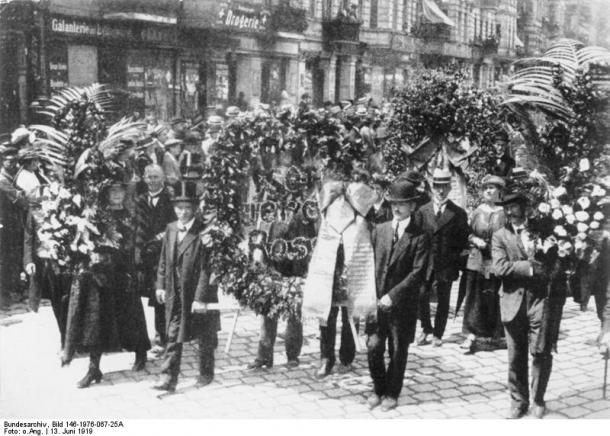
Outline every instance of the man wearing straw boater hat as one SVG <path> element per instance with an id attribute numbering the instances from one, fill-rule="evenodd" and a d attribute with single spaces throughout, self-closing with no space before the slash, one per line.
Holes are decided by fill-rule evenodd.
<path id="1" fill-rule="evenodd" d="M 416 210 L 419 195 L 414 184 L 407 181 L 399 180 L 391 185 L 385 198 L 391 205 L 393 219 L 379 225 L 374 229 L 372 238 L 375 257 L 375 272 L 378 307 L 375 315 L 368 318 L 366 326 L 369 370 L 374 383 L 374 391 L 367 402 L 370 409 L 380 405 L 382 410 L 387 411 L 397 407 L 397 399 L 402 389 L 409 345 L 414 340 L 416 328 L 419 291 L 424 278 L 429 246 L 427 235 L 414 224 L 411 214 Z M 387 341 L 390 360 L 386 370 L 384 357 Z"/>
<path id="2" fill-rule="evenodd" d="M 196 191 L 196 185 L 189 181 L 182 181 L 176 187 L 176 195 L 173 201 L 177 221 L 169 224 L 165 230 L 157 274 L 156 293 L 157 301 L 166 305 L 166 322 L 167 344 L 162 369 L 163 377 L 159 384 L 153 387 L 158 390 L 174 392 L 177 384 L 184 342 L 194 339 L 198 339 L 199 375 L 196 383 L 196 387 L 202 387 L 212 382 L 214 375 L 214 352 L 218 343 L 218 330 L 220 330 L 220 318 L 218 310 L 211 310 L 210 305 L 218 302 L 217 286 L 210 270 L 209 260 L 210 252 L 204 245 L 201 235 L 206 226 L 195 215 L 199 200 Z"/>
<path id="3" fill-rule="evenodd" d="M 418 345 L 425 345 L 432 342 L 435 346 L 442 346 L 442 338 L 446 327 L 449 311 L 450 293 L 452 284 L 459 276 L 461 256 L 468 246 L 469 229 L 466 212 L 448 198 L 451 188 L 451 172 L 445 168 L 436 168 L 433 173 L 432 184 L 432 200 L 420 207 L 414 217 L 416 224 L 425 231 L 430 239 L 430 248 L 426 280 L 421 293 L 419 315 L 423 331 L 418 340 Z M 434 291 L 438 302 L 433 326 L 431 322 L 430 309 L 430 296 Z"/>

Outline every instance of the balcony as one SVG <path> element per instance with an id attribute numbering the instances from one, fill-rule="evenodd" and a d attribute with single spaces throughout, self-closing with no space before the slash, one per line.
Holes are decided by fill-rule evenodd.
<path id="1" fill-rule="evenodd" d="M 302 33 L 308 28 L 307 17 L 307 10 L 293 7 L 287 4 L 281 4 L 273 9 L 270 17 L 269 30 L 273 32 L 279 32 L 279 31 L 295 33 Z"/>
<path id="2" fill-rule="evenodd" d="M 355 43 L 359 42 L 361 22 L 338 17 L 322 22 L 323 38 L 326 43 L 342 42 L 350 42 Z"/>
<path id="3" fill-rule="evenodd" d="M 411 28 L 410 33 L 413 37 L 421 39 L 427 42 L 435 42 L 433 41 L 442 42 L 449 41 L 451 35 L 450 26 L 442 23 L 419 23 L 419 24 Z"/>

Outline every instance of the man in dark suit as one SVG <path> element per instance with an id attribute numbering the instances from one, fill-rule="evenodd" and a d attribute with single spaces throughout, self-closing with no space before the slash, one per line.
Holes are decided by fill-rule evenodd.
<path id="1" fill-rule="evenodd" d="M 137 283 L 139 295 L 149 299 L 149 306 L 154 307 L 155 345 L 152 351 L 157 354 L 162 352 L 167 340 L 165 332 L 165 307 L 157 301 L 155 293 L 155 285 L 162 243 L 163 232 L 168 224 L 176 220 L 170 192 L 164 183 L 165 178 L 161 167 L 156 164 L 150 164 L 144 170 L 143 176 L 147 191 L 137 196 L 135 202 L 135 261 L 137 272 Z"/>
<path id="2" fill-rule="evenodd" d="M 535 253 L 535 246 L 527 228 L 525 217 L 527 199 L 522 193 L 506 194 L 503 203 L 508 224 L 494 233 L 492 239 L 492 267 L 495 275 L 502 279 L 502 289 L 500 293 L 500 311 L 507 338 L 509 367 L 508 382 L 511 398 L 510 418 L 517 419 L 526 414 L 529 406 L 528 365 L 528 346 L 533 358 L 531 387 L 533 391 L 534 401 L 533 415 L 541 419 L 545 412 L 544 396 L 550 376 L 552 365 L 552 349 L 557 337 L 565 293 L 553 288 L 561 288 L 561 280 L 552 281 L 547 267 L 534 259 Z"/>
<path id="3" fill-rule="evenodd" d="M 375 225 L 381 224 L 391 220 L 392 216 L 391 208 L 389 203 L 385 198 L 385 192 L 389 185 L 389 182 L 382 174 L 376 173 L 372 176 L 370 184 L 375 192 L 377 199 L 373 206 L 366 217 L 368 221 Z"/>
<path id="4" fill-rule="evenodd" d="M 17 148 L 4 143 L 0 148 L 0 157 L 2 164 L 0 171 L 0 310 L 8 310 L 12 301 L 12 293 L 17 291 L 23 255 L 23 231 L 28 202 L 24 191 L 14 185 L 14 180 L 17 170 Z"/>
<path id="5" fill-rule="evenodd" d="M 429 246 L 427 235 L 415 226 L 411 216 L 416 207 L 418 195 L 413 184 L 406 181 L 398 181 L 391 185 L 386 199 L 390 202 L 394 218 L 390 221 L 379 225 L 373 230 L 373 244 L 375 256 L 376 286 L 378 301 L 376 316 L 368 317 L 366 326 L 369 370 L 374 384 L 374 392 L 368 399 L 369 408 L 373 408 L 380 404 L 384 411 L 390 410 L 396 407 L 398 397 L 402 389 L 409 344 L 414 341 L 416 327 L 419 290 L 424 278 Z M 388 344 L 390 360 L 387 370 L 384 359 L 386 340 Z"/>
<path id="6" fill-rule="evenodd" d="M 218 310 L 212 310 L 211 305 L 218 302 L 217 286 L 210 270 L 209 258 L 210 254 L 205 239 L 210 237 L 202 234 L 206 227 L 195 215 L 198 202 L 195 185 L 190 182 L 179 182 L 174 200 L 174 210 L 178 220 L 168 225 L 164 236 L 157 274 L 156 294 L 158 302 L 166 305 L 166 323 L 167 343 L 162 369 L 163 377 L 155 389 L 171 392 L 175 391 L 180 370 L 183 343 L 196 338 L 198 342 L 199 362 L 199 375 L 196 386 L 201 387 L 212 382 L 214 375 L 214 352 L 218 343 L 218 330 L 220 330 L 220 316 Z"/>
<path id="7" fill-rule="evenodd" d="M 442 346 L 442 338 L 446 327 L 449 311 L 450 293 L 452 284 L 458 277 L 462 261 L 461 256 L 468 246 L 469 229 L 466 212 L 447 198 L 451 189 L 451 171 L 436 168 L 433 174 L 432 187 L 432 200 L 419 208 L 414 215 L 415 224 L 429 236 L 431 246 L 429 252 L 428 267 L 425 282 L 421 289 L 419 315 L 423 331 L 418 340 L 418 345 L 425 345 L 431 342 L 436 346 Z M 430 296 L 432 292 L 436 292 L 438 304 L 435 317 L 434 326 L 432 326 L 430 312 Z"/>

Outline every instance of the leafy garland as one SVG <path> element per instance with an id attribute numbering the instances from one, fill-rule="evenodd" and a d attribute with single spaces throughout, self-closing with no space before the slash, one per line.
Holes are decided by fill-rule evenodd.
<path id="1" fill-rule="evenodd" d="M 499 105 L 500 99 L 486 91 L 474 87 L 462 71 L 448 70 L 444 71 L 427 71 L 416 77 L 393 97 L 393 112 L 388 125 L 390 136 L 383 150 L 389 173 L 395 177 L 413 165 L 413 156 L 419 147 L 430 141 L 436 144 L 437 149 L 444 148 L 443 152 L 466 159 L 467 164 L 462 167 L 465 173 L 470 198 L 477 198 L 481 179 L 489 172 L 499 173 L 498 162 L 504 151 L 494 148 L 496 136 L 505 130 L 506 119 Z"/>
<path id="2" fill-rule="evenodd" d="M 300 316 L 303 278 L 283 275 L 268 264 L 255 261 L 257 251 L 265 253 L 268 261 L 304 262 L 308 260 L 313 248 L 314 239 L 303 237 L 288 240 L 280 238 L 268 242 L 266 233 L 256 230 L 243 238 L 247 228 L 243 212 L 254 205 L 247 203 L 243 191 L 261 156 L 266 153 L 276 154 L 280 151 L 287 151 L 301 156 L 306 166 L 289 168 L 283 181 L 274 179 L 275 173 L 259 174 L 258 195 L 268 199 L 260 204 L 261 219 L 267 213 L 266 221 L 275 220 L 279 209 L 295 210 L 301 205 L 307 219 L 317 218 L 317 210 L 306 197 L 307 190 L 328 171 L 347 179 L 354 162 L 353 157 L 361 156 L 362 140 L 357 137 L 348 137 L 344 124 L 334 117 L 320 116 L 311 112 L 295 113 L 286 111 L 274 116 L 264 112 L 248 114 L 228 124 L 215 146 L 215 151 L 205 169 L 203 179 L 206 188 L 205 209 L 216 211 L 216 221 L 206 232 L 209 236 L 208 244 L 212 253 L 212 267 L 224 292 L 233 295 L 241 305 L 251 308 L 255 313 L 271 317 Z"/>

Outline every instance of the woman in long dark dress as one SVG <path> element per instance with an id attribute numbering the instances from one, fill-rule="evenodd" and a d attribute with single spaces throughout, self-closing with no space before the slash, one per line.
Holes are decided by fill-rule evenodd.
<path id="1" fill-rule="evenodd" d="M 491 240 L 493 232 L 504 226 L 506 221 L 502 206 L 496 205 L 505 186 L 505 182 L 501 177 L 489 175 L 483 178 L 481 189 L 483 202 L 473 212 L 470 218 L 471 233 L 469 237 L 470 247 L 470 252 L 466 268 L 460 282 L 461 292 L 465 291 L 464 313 L 462 330 L 467 337 L 461 348 L 472 354 L 476 349 L 476 338 L 483 338 L 500 339 L 504 333 L 500 319 L 499 296 L 500 280 L 491 273 Z"/>
<path id="2" fill-rule="evenodd" d="M 104 233 L 112 240 L 118 242 L 117 246 L 106 245 L 97 248 L 95 258 L 87 268 L 78 274 L 72 286 L 69 305 L 66 338 L 62 360 L 62 365 L 70 362 L 75 352 L 89 352 L 90 356 L 89 368 L 84 378 L 78 382 L 77 387 L 86 388 L 94 381 L 99 383 L 103 375 L 99 367 L 102 353 L 122 350 L 135 351 L 136 357 L 132 370 L 139 371 L 144 369 L 146 361 L 146 353 L 151 347 L 148 336 L 142 303 L 133 285 L 133 233 L 130 213 L 124 206 L 126 195 L 126 186 L 122 183 L 115 183 L 107 188 L 105 195 L 107 203 L 102 212 L 106 214 Z"/>

